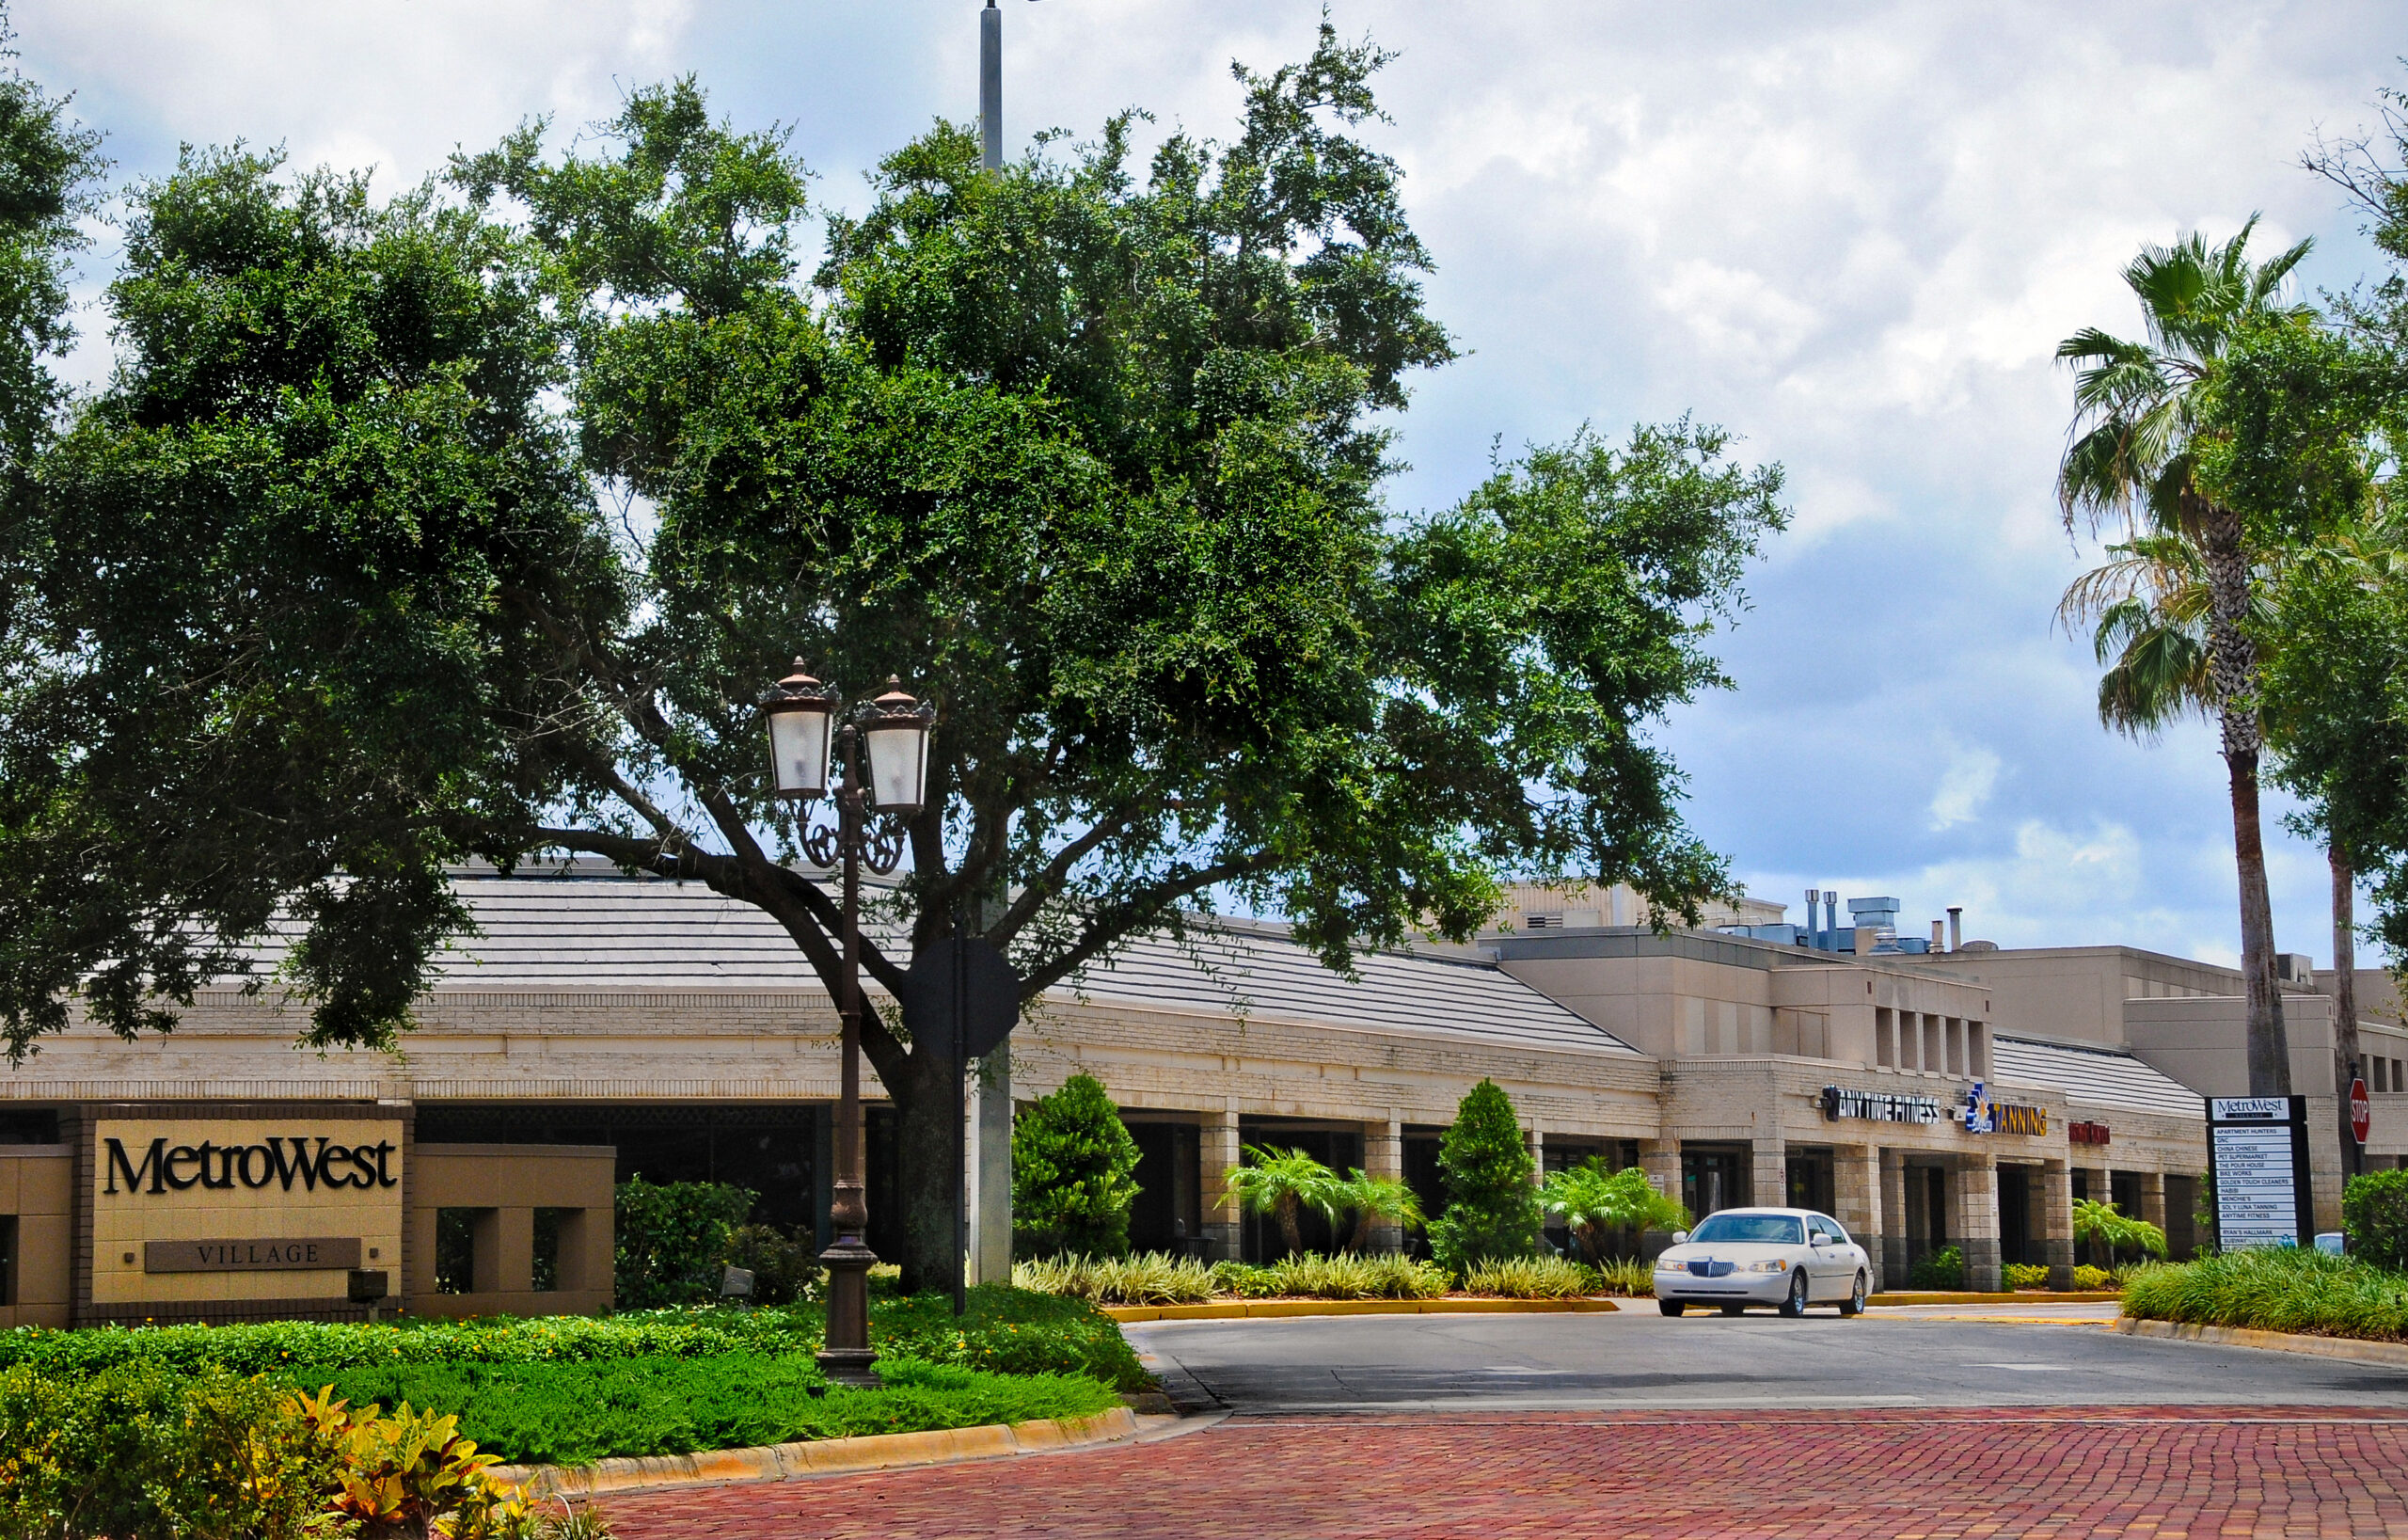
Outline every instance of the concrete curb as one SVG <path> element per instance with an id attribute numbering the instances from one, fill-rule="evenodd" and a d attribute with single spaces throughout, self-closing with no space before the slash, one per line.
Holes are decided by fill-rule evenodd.
<path id="1" fill-rule="evenodd" d="M 1871 1294 L 1866 1303 L 1872 1307 L 1987 1304 L 2014 1305 L 2099 1303 L 2120 1300 L 2122 1294 L 2117 1291 L 2067 1292 L 2025 1291 L 1989 1293 L 1960 1291 L 1898 1292 Z"/>
<path id="2" fill-rule="evenodd" d="M 1121 1323 L 1362 1315 L 1522 1313 L 1611 1313 L 1620 1308 L 1611 1298 L 1585 1298 L 1562 1300 L 1442 1299 L 1418 1300 L 1366 1300 L 1345 1301 L 1294 1300 L 1233 1301 L 1195 1305 L 1100 1307 L 1103 1313 Z"/>
<path id="3" fill-rule="evenodd" d="M 2126 1317 L 2114 1322 L 2113 1329 L 2122 1334 L 2162 1340 L 2183 1341 L 2305 1354 L 2313 1356 L 2408 1368 L 2408 1343 L 2392 1342 L 2245 1328 L 2236 1328 Z"/>
<path id="4" fill-rule="evenodd" d="M 662 1456 L 609 1458 L 584 1466 L 495 1467 L 490 1473 L 495 1480 L 517 1486 L 529 1497 L 557 1497 L 578 1500 L 673 1488 L 848 1475 L 884 1469 L 940 1465 L 1051 1452 L 1119 1441 L 1149 1431 L 1143 1424 L 1176 1421 L 1176 1418 L 1141 1418 L 1123 1405 L 1085 1419 L 1043 1420 L 957 1429 L 792 1442 L 779 1445 Z"/>

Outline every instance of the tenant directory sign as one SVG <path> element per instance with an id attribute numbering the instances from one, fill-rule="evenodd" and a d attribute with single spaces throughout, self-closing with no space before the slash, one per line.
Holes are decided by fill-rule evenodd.
<path id="1" fill-rule="evenodd" d="M 2227 1249 L 2305 1244 L 2312 1230 L 2312 1200 L 2307 1159 L 2305 1101 L 2304 1097 L 2210 1098 L 2210 1133 L 2219 1245 Z"/>

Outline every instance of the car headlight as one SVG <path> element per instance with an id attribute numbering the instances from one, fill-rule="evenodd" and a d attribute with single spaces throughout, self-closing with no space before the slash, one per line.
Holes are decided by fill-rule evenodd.
<path id="1" fill-rule="evenodd" d="M 1745 1266 L 1745 1271 L 1757 1274 L 1767 1274 L 1787 1272 L 1788 1265 L 1785 1262 L 1779 1260 L 1752 1262 Z"/>

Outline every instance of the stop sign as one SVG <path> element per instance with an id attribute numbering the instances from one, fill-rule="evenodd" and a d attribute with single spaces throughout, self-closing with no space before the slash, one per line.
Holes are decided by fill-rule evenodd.
<path id="1" fill-rule="evenodd" d="M 2371 1102 L 2364 1078 L 2353 1078 L 2350 1088 L 2348 1104 L 2351 1129 L 2355 1142 L 2362 1146 L 2368 1141 L 2371 1124 Z"/>

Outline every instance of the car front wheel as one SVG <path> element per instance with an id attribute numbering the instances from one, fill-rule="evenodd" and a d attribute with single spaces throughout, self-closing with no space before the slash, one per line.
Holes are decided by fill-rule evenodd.
<path id="1" fill-rule="evenodd" d="M 1855 1278 L 1850 1296 L 1840 1305 L 1840 1311 L 1843 1316 L 1854 1317 L 1861 1314 L 1864 1308 L 1869 1285 L 1866 1274 L 1861 1270 Z"/>
<path id="2" fill-rule="evenodd" d="M 1805 1312 L 1809 1294 L 1809 1282 L 1806 1271 L 1802 1266 L 1793 1271 L 1788 1294 L 1780 1307 L 1780 1313 L 1784 1316 L 1794 1318 L 1802 1316 Z"/>
<path id="3" fill-rule="evenodd" d="M 1678 1317 L 1684 1313 L 1685 1306 L 1681 1301 L 1668 1300 L 1658 1300 L 1659 1310 L 1664 1316 Z"/>

